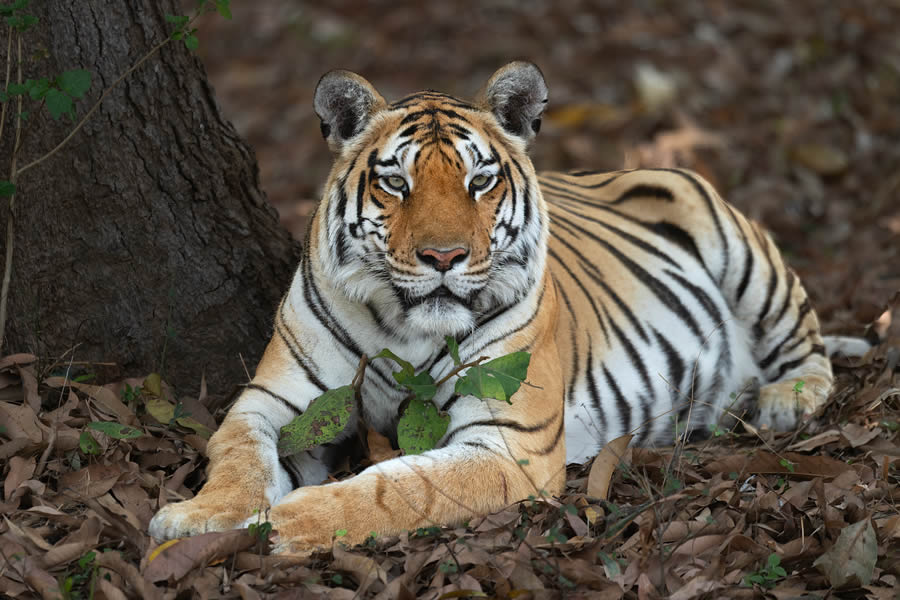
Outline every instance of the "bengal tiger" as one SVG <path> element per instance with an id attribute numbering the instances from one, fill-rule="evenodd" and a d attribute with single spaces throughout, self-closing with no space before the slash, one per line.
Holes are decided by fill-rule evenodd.
<path id="1" fill-rule="evenodd" d="M 274 318 L 274 332 L 254 376 L 208 444 L 208 480 L 195 498 L 162 506 L 148 527 L 154 538 L 166 539 L 245 526 L 268 508 L 276 552 L 300 552 L 330 544 L 339 529 L 348 544 L 429 525 L 457 523 L 538 494 L 558 494 L 563 488 L 566 462 L 584 462 L 609 440 L 631 431 L 641 445 L 671 444 L 679 424 L 698 429 L 719 421 L 736 403 L 753 410 L 753 422 L 785 431 L 824 405 L 834 380 L 817 318 L 803 287 L 763 228 L 731 207 L 697 174 L 681 169 L 536 173 L 526 151 L 539 130 L 548 92 L 541 70 L 529 62 L 513 62 L 496 71 L 472 102 L 429 90 L 388 103 L 365 78 L 347 71 L 331 71 L 319 81 L 313 103 L 335 162 L 309 229 L 296 275 Z M 509 403 L 453 394 L 453 379 L 439 389 L 434 403 L 451 417 L 448 430 L 434 450 L 384 461 L 340 482 L 321 484 L 356 437 L 357 414 L 335 443 L 280 460 L 276 450 L 280 429 L 326 390 L 350 383 L 362 355 L 372 356 L 386 347 L 438 379 L 454 367 L 444 336 L 455 336 L 462 360 L 526 351 L 532 355 L 527 382 Z M 393 438 L 405 391 L 391 378 L 392 363 L 376 359 L 364 373 L 362 417 L 370 427 Z"/>

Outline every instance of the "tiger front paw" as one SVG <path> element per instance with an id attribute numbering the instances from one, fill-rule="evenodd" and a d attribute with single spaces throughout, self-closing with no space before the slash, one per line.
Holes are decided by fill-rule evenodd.
<path id="1" fill-rule="evenodd" d="M 157 540 L 165 540 L 218 531 L 225 531 L 243 527 L 254 510 L 248 503 L 241 505 L 212 502 L 199 497 L 191 500 L 169 504 L 161 508 L 152 519 L 149 525 L 149 534 Z"/>

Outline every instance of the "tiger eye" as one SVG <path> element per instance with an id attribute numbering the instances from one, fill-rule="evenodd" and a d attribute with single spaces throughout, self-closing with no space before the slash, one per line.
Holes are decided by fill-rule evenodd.
<path id="1" fill-rule="evenodd" d="M 396 190 L 401 190 L 405 188 L 406 184 L 405 179 L 399 176 L 390 176 L 386 178 L 388 186 Z"/>
<path id="2" fill-rule="evenodd" d="M 486 186 L 490 180 L 490 177 L 482 174 L 483 175 L 478 175 L 472 178 L 471 183 L 472 187 L 478 189 L 482 188 Z"/>

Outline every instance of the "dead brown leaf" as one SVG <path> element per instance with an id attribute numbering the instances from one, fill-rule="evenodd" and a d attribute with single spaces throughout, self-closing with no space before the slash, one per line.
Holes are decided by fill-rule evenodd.
<path id="1" fill-rule="evenodd" d="M 4 499 L 9 500 L 14 490 L 18 488 L 20 484 L 29 479 L 34 474 L 36 463 L 34 457 L 24 458 L 17 456 L 13 456 L 9 462 L 9 471 L 4 482 Z"/>
<path id="2" fill-rule="evenodd" d="M 374 464 L 399 456 L 403 451 L 393 449 L 391 445 L 390 440 L 373 429 L 369 428 L 367 432 L 367 440 L 369 452 L 368 457 L 369 461 Z"/>
<path id="3" fill-rule="evenodd" d="M 614 472 L 625 452 L 633 436 L 630 433 L 608 442 L 594 460 L 588 480 L 587 489 L 588 495 L 599 499 L 607 499 L 611 479 Z"/>
<path id="4" fill-rule="evenodd" d="M 93 400 L 98 409 L 109 415 L 115 417 L 116 421 L 122 424 L 134 426 L 139 424 L 135 415 L 111 390 L 101 386 L 80 383 L 61 377 L 50 377 L 43 382 L 50 387 L 57 388 L 68 386 L 84 393 Z"/>
<path id="5" fill-rule="evenodd" d="M 736 454 L 711 462 L 706 466 L 706 470 L 712 473 L 735 473 L 739 475 L 758 474 L 773 474 L 790 475 L 796 477 L 835 477 L 853 468 L 848 463 L 825 456 L 806 455 L 793 452 L 788 452 L 782 455 L 777 455 L 767 451 L 758 450 L 748 454 Z"/>
<path id="6" fill-rule="evenodd" d="M 168 581 L 174 582 L 182 578 L 197 567 L 208 564 L 215 559 L 225 557 L 252 547 L 258 541 L 245 530 L 235 530 L 233 531 L 208 533 L 188 538 L 184 538 L 158 552 L 152 550 L 146 559 L 146 565 L 143 571 L 143 577 L 152 582 Z"/>
<path id="7" fill-rule="evenodd" d="M 375 581 L 379 581 L 383 584 L 387 584 L 387 572 L 370 557 L 347 552 L 338 541 L 332 547 L 332 554 L 334 559 L 333 568 L 351 574 L 358 583 L 357 594 L 362 597 Z"/>

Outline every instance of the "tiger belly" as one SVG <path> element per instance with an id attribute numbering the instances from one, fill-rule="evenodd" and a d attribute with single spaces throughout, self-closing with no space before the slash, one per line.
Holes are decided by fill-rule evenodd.
<path id="1" fill-rule="evenodd" d="M 609 441 L 627 433 L 633 434 L 635 444 L 647 446 L 670 444 L 677 433 L 696 431 L 708 432 L 710 425 L 717 423 L 724 427 L 730 425 L 729 411 L 739 416 L 755 398 L 755 383 L 762 375 L 751 353 L 748 334 L 736 320 L 729 319 L 720 324 L 704 323 L 708 334 L 705 340 L 698 339 L 668 311 L 663 309 L 643 320 L 642 325 L 649 333 L 646 339 L 632 331 L 627 346 L 619 342 L 608 347 L 599 327 L 589 336 L 577 336 L 585 343 L 590 336 L 592 344 L 581 352 L 584 364 L 568 364 L 565 415 L 567 462 L 582 463 L 594 456 Z M 631 349 L 640 359 L 633 360 Z"/>

